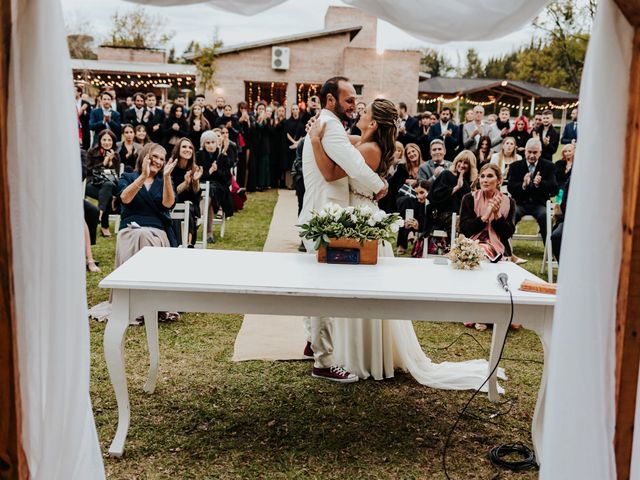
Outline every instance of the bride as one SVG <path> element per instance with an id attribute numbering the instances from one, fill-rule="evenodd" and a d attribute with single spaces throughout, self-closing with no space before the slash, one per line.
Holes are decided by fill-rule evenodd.
<path id="1" fill-rule="evenodd" d="M 435 365 L 423 352 L 416 335 L 411 321 L 403 320 L 358 319 L 335 318 L 333 324 L 334 349 L 333 353 L 338 364 L 362 379 L 372 377 L 377 380 L 393 377 L 395 369 L 407 370 L 419 383 L 441 389 L 477 389 L 484 381 L 488 373 L 488 364 L 484 359 L 457 363 L 445 362 Z M 368 166 L 383 177 L 394 160 L 395 144 L 397 134 L 398 114 L 395 104 L 387 99 L 376 99 L 364 109 L 356 126 L 361 130 L 361 137 L 351 136 L 351 141 L 361 153 Z M 345 177 L 346 173 L 328 157 L 320 141 L 312 141 L 314 154 L 318 167 L 326 181 L 331 182 Z M 373 194 L 355 180 L 349 177 L 350 206 L 367 205 L 374 211 L 379 210 Z M 315 121 L 308 132 L 309 140 L 322 139 L 325 128 Z M 380 242 L 379 247 L 379 256 L 393 257 L 393 251 L 389 242 Z"/>

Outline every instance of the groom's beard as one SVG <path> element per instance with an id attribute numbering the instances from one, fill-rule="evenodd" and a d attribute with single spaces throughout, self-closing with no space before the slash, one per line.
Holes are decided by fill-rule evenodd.
<path id="1" fill-rule="evenodd" d="M 335 106 L 335 115 L 344 122 L 347 122 L 351 120 L 350 116 L 349 116 L 339 103 L 337 102 Z"/>

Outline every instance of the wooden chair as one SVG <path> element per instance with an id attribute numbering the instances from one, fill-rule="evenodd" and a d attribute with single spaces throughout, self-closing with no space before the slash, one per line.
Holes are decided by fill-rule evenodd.
<path id="1" fill-rule="evenodd" d="M 171 212 L 171 219 L 181 221 L 181 237 L 182 241 L 180 246 L 185 248 L 189 243 L 189 215 L 191 202 L 187 201 L 183 203 L 177 203 Z"/>

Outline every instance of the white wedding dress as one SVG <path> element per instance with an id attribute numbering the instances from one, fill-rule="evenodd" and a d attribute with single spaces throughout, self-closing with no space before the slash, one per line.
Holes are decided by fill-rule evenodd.
<path id="1" fill-rule="evenodd" d="M 411 321 L 350 318 L 334 318 L 333 327 L 334 356 L 337 364 L 364 379 L 371 377 L 377 380 L 393 377 L 396 369 L 408 372 L 420 383 L 434 388 L 455 390 L 476 389 L 484 382 L 488 374 L 488 362 L 484 360 L 475 360 L 463 362 L 445 362 L 435 365 L 424 353 L 420 345 Z M 350 206 L 366 205 L 375 211 L 380 210 L 373 200 L 373 194 L 365 189 L 350 177 L 349 181 L 350 195 Z M 379 242 L 379 256 L 392 257 L 394 252 L 389 242 Z M 499 369 L 499 378 L 505 378 L 503 370 Z M 485 384 L 483 391 L 488 390 Z"/>

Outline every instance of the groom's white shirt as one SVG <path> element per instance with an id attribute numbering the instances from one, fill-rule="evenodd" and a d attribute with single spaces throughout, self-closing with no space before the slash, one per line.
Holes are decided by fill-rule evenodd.
<path id="1" fill-rule="evenodd" d="M 336 115 L 326 109 L 322 109 L 318 121 L 326 125 L 322 143 L 324 149 L 328 156 L 346 172 L 348 176 L 330 183 L 326 181 L 317 166 L 311 142 L 306 140 L 303 147 L 302 166 L 305 188 L 302 210 L 298 220 L 300 224 L 307 222 L 311 217 L 311 210 L 319 210 L 329 203 L 335 203 L 342 206 L 349 206 L 349 178 L 356 179 L 363 185 L 369 187 L 372 192 L 378 192 L 384 187 L 384 183 L 379 176 L 366 163 L 362 155 L 351 143 L 341 121 Z"/>

